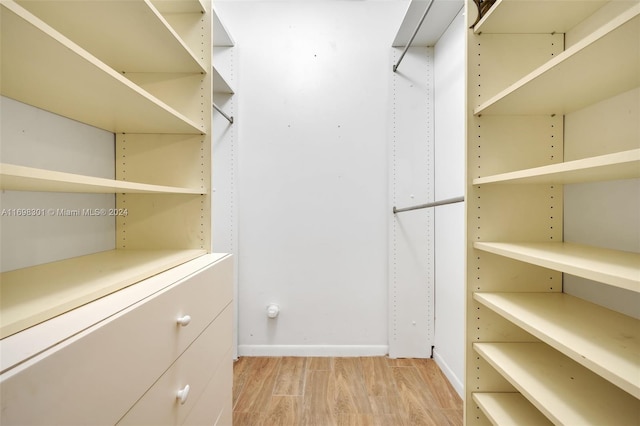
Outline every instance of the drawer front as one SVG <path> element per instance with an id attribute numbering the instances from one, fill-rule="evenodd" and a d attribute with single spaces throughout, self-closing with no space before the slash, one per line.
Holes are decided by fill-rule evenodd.
<path id="1" fill-rule="evenodd" d="M 200 407 L 198 403 L 210 381 L 217 378 L 215 390 L 226 396 L 231 394 L 231 383 L 216 377 L 218 372 L 223 374 L 219 377 L 225 378 L 232 370 L 231 358 L 232 336 L 232 308 L 230 304 L 217 319 L 213 321 L 202 334 L 162 376 L 123 418 L 118 424 L 139 426 L 146 425 L 181 425 L 195 407 L 204 409 L 215 410 L 216 401 L 200 401 Z M 184 393 L 187 388 L 189 392 L 180 400 L 180 392 Z M 213 392 L 214 397 L 218 396 Z M 221 407 L 216 410 L 220 411 Z"/>
<path id="2" fill-rule="evenodd" d="M 82 425 L 115 424 L 195 339 L 215 317 L 232 299 L 232 284 L 233 264 L 229 256 L 195 273 L 66 341 L 0 376 L 1 406 L 0 424 L 5 425 L 17 424 Z M 192 320 L 185 326 L 178 325 L 177 318 L 190 315 Z"/>
<path id="3" fill-rule="evenodd" d="M 233 364 L 231 348 L 223 357 L 222 361 L 217 367 L 217 371 L 207 385 L 205 390 L 196 403 L 195 407 L 191 410 L 183 425 L 188 426 L 217 425 L 221 425 L 231 426 L 231 421 L 221 420 L 227 417 L 226 413 L 232 413 Z"/>

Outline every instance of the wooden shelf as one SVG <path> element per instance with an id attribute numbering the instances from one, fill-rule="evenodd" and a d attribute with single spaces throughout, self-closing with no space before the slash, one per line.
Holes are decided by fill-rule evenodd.
<path id="1" fill-rule="evenodd" d="M 608 2 L 603 0 L 566 1 L 512 0 L 497 0 L 486 15 L 478 23 L 474 29 L 474 33 L 535 34 L 565 33 Z"/>
<path id="2" fill-rule="evenodd" d="M 222 23 L 215 8 L 216 7 L 212 7 L 212 14 L 213 36 L 213 46 L 223 46 L 230 47 L 235 45 L 234 41 L 230 34 Z"/>
<path id="3" fill-rule="evenodd" d="M 640 320 L 616 312 L 563 293 L 474 293 L 474 299 L 498 313 L 559 351 L 636 397 L 640 399 Z"/>
<path id="4" fill-rule="evenodd" d="M 215 64 L 213 67 L 213 89 L 214 93 L 225 93 L 234 94 L 234 91 L 231 86 L 222 75 L 215 67 Z"/>
<path id="5" fill-rule="evenodd" d="M 640 254 L 600 248 L 570 243 L 510 243 L 488 242 L 474 242 L 474 248 L 480 250 L 555 270 L 637 292 L 640 292 Z"/>
<path id="6" fill-rule="evenodd" d="M 474 350 L 479 354 L 524 395 L 527 399 L 556 424 L 575 425 L 579 424 L 610 425 L 626 425 L 637 424 L 640 415 L 637 399 L 543 343 L 474 343 Z"/>
<path id="7" fill-rule="evenodd" d="M 434 46 L 464 5 L 463 0 L 435 0 L 411 46 Z M 392 44 L 395 47 L 403 47 L 407 45 L 425 11 L 428 4 L 428 0 L 412 0 L 409 5 L 397 34 Z"/>
<path id="8" fill-rule="evenodd" d="M 200 0 L 151 0 L 151 2 L 162 14 L 169 13 L 207 13 L 206 9 Z"/>
<path id="9" fill-rule="evenodd" d="M 7 1 L 0 8 L 3 31 L 1 70 L 2 77 L 1 86 L 2 95 L 108 131 L 119 133 L 177 133 L 200 134 L 205 132 L 204 126 L 193 121 L 140 88 L 39 19 L 13 2 Z"/>
<path id="10" fill-rule="evenodd" d="M 176 9 L 179 5 L 182 10 L 198 13 L 202 13 L 200 2 L 159 1 L 155 3 L 140 1 L 104 1 L 100 2 L 46 1 L 18 0 L 20 5 L 70 39 L 79 41 L 81 47 L 117 71 L 124 72 L 202 73 L 207 71 L 196 56 L 173 29 L 154 5 L 158 5 L 166 12 Z"/>
<path id="11" fill-rule="evenodd" d="M 510 426 L 509 425 L 517 426 L 522 425 L 535 426 L 554 425 L 543 414 L 524 397 L 519 393 L 473 393 L 473 398 L 483 412 L 494 425 Z"/>
<path id="12" fill-rule="evenodd" d="M 16 165 L 0 163 L 0 189 L 18 191 L 63 192 L 94 193 L 155 193 L 178 194 L 189 194 L 200 195 L 206 193 L 206 190 L 195 188 L 185 188 L 155 185 L 115 180 L 48 170 L 39 169 Z"/>
<path id="13" fill-rule="evenodd" d="M 566 184 L 634 178 L 640 177 L 640 149 L 632 150 L 556 164 L 501 174 L 474 179 L 472 184 L 477 185 L 492 183 L 543 184 Z"/>
<path id="14" fill-rule="evenodd" d="M 128 286 L 205 254 L 205 250 L 191 249 L 189 250 L 114 250 L 2 273 L 0 279 L 2 299 L 0 301 L 0 339 L 8 336 Z"/>
<path id="15" fill-rule="evenodd" d="M 640 58 L 637 52 L 640 47 L 640 4 L 637 4 L 543 65 L 475 108 L 474 114 L 509 115 L 541 115 L 566 114 L 636 87 L 640 86 Z M 592 65 L 598 63 L 597 68 Z"/>

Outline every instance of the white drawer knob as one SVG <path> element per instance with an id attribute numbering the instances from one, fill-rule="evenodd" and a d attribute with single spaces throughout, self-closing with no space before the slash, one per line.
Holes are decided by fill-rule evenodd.
<path id="1" fill-rule="evenodd" d="M 183 389 L 179 390 L 177 394 L 177 399 L 179 400 L 181 405 L 185 403 L 187 400 L 189 394 L 190 388 L 189 384 L 188 386 L 187 384 Z"/>
<path id="2" fill-rule="evenodd" d="M 186 326 L 191 322 L 191 318 L 189 315 L 185 315 L 177 319 L 177 323 L 181 326 Z"/>

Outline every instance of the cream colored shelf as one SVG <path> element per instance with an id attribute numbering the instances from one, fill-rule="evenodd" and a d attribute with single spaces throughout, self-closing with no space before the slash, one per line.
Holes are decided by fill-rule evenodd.
<path id="1" fill-rule="evenodd" d="M 205 250 L 192 249 L 190 250 L 114 250 L 2 273 L 0 277 L 0 286 L 2 297 L 0 301 L 0 339 L 25 329 L 159 273 L 206 254 Z"/>
<path id="2" fill-rule="evenodd" d="M 475 242 L 473 246 L 477 249 L 536 265 L 600 282 L 616 287 L 627 289 L 636 292 L 640 292 L 640 254 L 600 248 L 570 243 L 511 243 L 489 242 Z"/>
<path id="3" fill-rule="evenodd" d="M 636 87 L 640 86 L 640 57 L 638 53 L 640 46 L 640 3 L 639 3 L 521 79 L 473 109 L 475 115 L 540 115 L 565 114 Z"/>
<path id="4" fill-rule="evenodd" d="M 534 426 L 554 425 L 543 414 L 524 397 L 519 393 L 473 393 L 473 398 L 486 416 L 494 425 L 509 426 L 519 426 L 523 425 Z"/>
<path id="5" fill-rule="evenodd" d="M 204 194 L 203 189 L 195 188 L 185 188 L 155 185 L 115 180 L 33 168 L 16 165 L 0 163 L 0 189 L 18 191 L 63 192 L 94 193 L 156 193 L 179 194 Z"/>
<path id="6" fill-rule="evenodd" d="M 199 134 L 205 131 L 203 125 L 198 124 L 140 88 L 39 19 L 12 1 L 3 1 L 0 8 L 3 36 L 1 67 L 2 80 L 0 87 L 2 95 L 111 132 L 140 133 L 178 133 Z"/>
<path id="7" fill-rule="evenodd" d="M 215 7 L 212 7 L 212 14 L 213 36 L 213 46 L 223 46 L 230 47 L 235 45 L 234 41 L 232 37 L 220 19 L 216 10 Z"/>
<path id="8" fill-rule="evenodd" d="M 155 6 L 156 3 L 166 12 L 177 8 L 194 13 L 202 13 L 200 2 L 159 1 L 155 3 L 144 1 L 103 1 L 97 2 L 75 1 L 49 1 L 17 0 L 20 5 L 50 25 L 66 37 L 73 40 L 79 40 L 80 46 L 111 67 L 120 72 L 133 72 L 202 73 L 207 71 L 196 56 L 169 24 Z"/>
<path id="9" fill-rule="evenodd" d="M 162 13 L 207 13 L 206 9 L 200 0 L 150 0 L 157 9 Z"/>
<path id="10" fill-rule="evenodd" d="M 640 320 L 610 310 L 563 293 L 474 293 L 474 299 L 498 313 L 559 351 L 636 397 L 640 399 Z"/>
<path id="11" fill-rule="evenodd" d="M 557 1 L 521 0 L 497 0 L 486 15 L 478 23 L 474 29 L 474 33 L 535 34 L 565 33 L 582 21 L 608 2 L 603 0 L 589 0 Z"/>
<path id="12" fill-rule="evenodd" d="M 543 343 L 474 343 L 474 350 L 479 354 L 524 395 L 527 399 L 556 424 L 575 425 L 585 424 L 602 425 L 628 425 L 637 424 L 640 413 L 637 399 Z"/>
<path id="13" fill-rule="evenodd" d="M 222 75 L 215 67 L 215 64 L 212 69 L 213 69 L 213 89 L 214 93 L 225 93 L 234 94 L 235 92 L 231 86 Z"/>
<path id="14" fill-rule="evenodd" d="M 556 164 L 474 179 L 472 184 L 477 185 L 492 183 L 543 184 L 566 184 L 634 178 L 640 177 L 640 149 L 632 150 Z"/>

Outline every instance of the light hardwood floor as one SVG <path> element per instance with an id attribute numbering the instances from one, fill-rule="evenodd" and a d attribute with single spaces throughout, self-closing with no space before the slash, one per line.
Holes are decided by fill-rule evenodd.
<path id="1" fill-rule="evenodd" d="M 463 425 L 462 401 L 432 359 L 391 359 L 384 357 L 324 358 L 284 357 L 242 357 L 234 364 L 233 413 L 233 426 L 291 426 L 374 425 L 378 426 Z"/>

